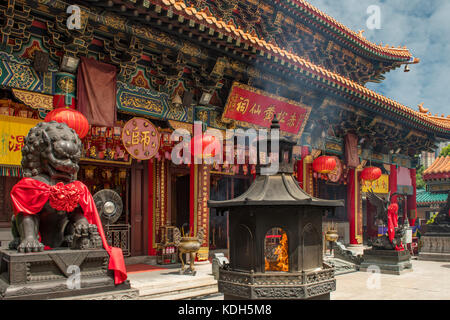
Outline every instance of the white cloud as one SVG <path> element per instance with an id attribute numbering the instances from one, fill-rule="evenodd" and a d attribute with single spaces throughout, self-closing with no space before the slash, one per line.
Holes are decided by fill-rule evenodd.
<path id="1" fill-rule="evenodd" d="M 309 0 L 310 3 L 356 32 L 361 29 L 365 30 L 364 37 L 373 42 L 387 44 L 395 46 L 406 45 L 413 55 L 421 60 L 419 64 L 410 66 L 411 72 L 404 73 L 403 68 L 395 70 L 385 74 L 386 80 L 379 84 L 369 83 L 367 87 L 388 97 L 417 110 L 417 105 L 423 102 L 425 107 L 430 109 L 433 114 L 441 114 L 450 115 L 450 1 L 444 0 L 423 1 L 419 0 L 390 0 L 386 1 L 368 0 Z M 381 9 L 381 29 L 369 30 L 365 24 L 369 16 L 366 11 L 370 5 L 378 5 Z"/>

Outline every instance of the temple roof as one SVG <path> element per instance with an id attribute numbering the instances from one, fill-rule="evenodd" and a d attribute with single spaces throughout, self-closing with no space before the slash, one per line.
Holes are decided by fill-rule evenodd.
<path id="1" fill-rule="evenodd" d="M 416 201 L 418 206 L 425 206 L 433 204 L 444 203 L 448 202 L 447 201 L 448 194 L 446 193 L 432 193 L 427 191 L 423 189 L 419 189 L 421 190 L 417 190 Z"/>
<path id="2" fill-rule="evenodd" d="M 359 99 L 368 104 L 373 108 L 378 109 L 383 113 L 388 113 L 398 118 L 421 125 L 422 129 L 426 129 L 441 133 L 446 137 L 450 137 L 450 122 L 440 118 L 438 119 L 414 110 L 410 108 L 371 90 L 351 80 L 312 63 L 299 56 L 256 37 L 234 26 L 207 14 L 205 11 L 198 11 L 193 7 L 187 7 L 184 2 L 175 0 L 156 0 L 160 3 L 165 6 L 173 12 L 190 19 L 194 20 L 198 23 L 213 29 L 235 40 L 235 45 L 240 46 L 246 44 L 255 48 L 257 54 L 268 59 L 277 64 L 281 65 L 290 69 L 289 73 L 301 73 L 302 75 L 317 81 L 327 88 L 332 90 L 353 100 Z M 332 21 L 332 19 L 317 9 L 310 9 L 324 19 Z M 404 50 L 389 49 L 389 52 L 409 56 Z M 339 24 L 339 27 L 347 32 L 352 31 Z M 380 47 L 377 52 L 388 52 L 387 50 Z M 296 0 L 299 3 L 306 5 L 306 1 Z M 364 42 L 361 37 L 361 41 L 368 44 L 371 42 Z M 312 8 L 314 7 L 308 4 Z"/>
<path id="3" fill-rule="evenodd" d="M 208 200 L 208 207 L 221 207 L 226 208 L 228 207 L 241 206 L 293 205 L 298 206 L 307 205 L 312 206 L 333 207 L 344 206 L 344 200 L 326 200 L 313 197 L 306 193 L 299 185 L 293 176 L 289 174 L 280 173 L 275 175 L 258 175 L 250 187 L 245 193 L 234 199 L 222 201 L 218 201 Z"/>
<path id="4" fill-rule="evenodd" d="M 433 162 L 431 166 L 426 169 L 423 173 L 423 179 L 425 180 L 438 179 L 443 179 L 450 178 L 450 156 L 443 156 L 439 157 Z"/>
<path id="5" fill-rule="evenodd" d="M 306 15 L 320 23 L 324 30 L 325 28 L 330 36 L 337 38 L 353 48 L 358 52 L 364 51 L 364 53 L 376 58 L 399 60 L 405 62 L 410 61 L 413 63 L 419 63 L 418 59 L 413 57 L 410 51 L 405 47 L 395 47 L 387 45 L 376 44 L 366 39 L 363 35 L 363 31 L 355 32 L 309 3 L 304 0 L 273 0 L 278 5 L 288 9 L 294 11 L 298 14 Z"/>

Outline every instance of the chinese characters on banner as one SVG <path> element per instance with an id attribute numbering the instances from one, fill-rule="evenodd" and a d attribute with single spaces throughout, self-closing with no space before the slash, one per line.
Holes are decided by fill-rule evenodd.
<path id="1" fill-rule="evenodd" d="M 205 237 L 201 247 L 197 255 L 197 259 L 200 261 L 207 260 L 209 251 L 208 252 L 209 244 L 209 209 L 207 203 L 209 199 L 210 187 L 210 176 L 209 172 L 212 166 L 206 165 L 198 165 L 198 184 L 197 199 L 198 197 L 197 205 L 198 203 L 197 212 L 197 233 L 201 226 L 205 231 Z"/>
<path id="2" fill-rule="evenodd" d="M 24 145 L 24 140 L 30 129 L 36 125 L 36 124 L 41 121 L 33 119 L 18 118 L 9 116 L 0 116 L 0 165 L 21 166 L 22 153 L 21 151 Z"/>
<path id="3" fill-rule="evenodd" d="M 122 132 L 122 141 L 128 153 L 135 158 L 139 160 L 148 160 L 154 157 L 158 151 L 160 146 L 160 135 L 157 129 L 149 120 L 142 118 L 133 118 L 126 123 Z"/>
<path id="4" fill-rule="evenodd" d="M 273 95 L 257 89 L 235 82 L 232 87 L 225 109 L 223 116 L 224 121 L 234 120 L 239 122 L 243 126 L 255 125 L 261 127 L 269 128 L 275 115 L 280 123 L 280 130 L 298 137 L 302 134 L 311 110 L 311 108 L 297 102 Z"/>
<path id="5" fill-rule="evenodd" d="M 168 174 L 168 163 L 166 163 L 166 160 L 158 161 L 154 160 L 154 176 L 153 180 L 154 184 L 153 196 L 154 194 L 153 203 L 154 207 L 153 214 L 153 234 L 156 235 L 153 239 L 153 248 L 156 248 L 156 243 L 160 240 L 160 235 L 161 227 L 166 225 L 167 215 L 166 216 L 167 206 L 167 188 L 166 177 Z"/>
<path id="6" fill-rule="evenodd" d="M 131 163 L 131 157 L 126 150 L 122 142 L 122 126 L 107 127 L 90 126 L 87 136 L 82 140 L 83 144 L 83 155 L 82 160 L 91 160 L 105 162 Z"/>

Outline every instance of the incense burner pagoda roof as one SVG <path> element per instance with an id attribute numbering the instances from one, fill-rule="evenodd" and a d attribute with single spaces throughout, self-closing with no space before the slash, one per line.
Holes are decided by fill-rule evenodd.
<path id="1" fill-rule="evenodd" d="M 450 156 L 441 156 L 443 157 L 438 157 L 432 164 L 431 166 L 426 169 L 423 173 L 423 179 L 425 180 L 440 179 L 446 179 L 450 178 Z"/>
<path id="2" fill-rule="evenodd" d="M 187 7 L 183 1 L 171 0 L 155 0 L 171 12 L 195 21 L 199 24 L 213 29 L 235 40 L 235 45 L 239 46 L 244 43 L 255 48 L 258 54 L 276 63 L 289 68 L 292 73 L 299 73 L 307 77 L 319 82 L 321 86 L 328 90 L 337 91 L 338 94 L 343 95 L 352 100 L 360 100 L 371 108 L 383 113 L 388 113 L 401 120 L 411 122 L 416 126 L 418 125 L 425 129 L 440 133 L 446 137 L 450 137 L 450 121 L 447 121 L 448 118 L 436 118 L 414 110 L 395 101 L 373 91 L 351 80 L 312 63 L 297 55 L 291 53 L 284 49 L 267 42 L 241 30 L 233 25 L 217 19 L 204 11 L 198 11 L 193 7 Z M 328 19 L 327 16 L 316 9 L 316 14 Z M 405 54 L 405 57 L 410 55 L 401 50 L 390 51 Z"/>
<path id="3" fill-rule="evenodd" d="M 287 205 L 301 206 L 303 205 L 329 207 L 331 208 L 344 206 L 344 200 L 329 200 L 316 198 L 306 193 L 299 185 L 293 175 L 283 173 L 279 173 L 274 175 L 257 175 L 255 180 L 246 192 L 236 198 L 229 200 L 220 201 L 208 200 L 208 206 L 215 208 L 224 208 L 238 206 L 258 206 Z"/>

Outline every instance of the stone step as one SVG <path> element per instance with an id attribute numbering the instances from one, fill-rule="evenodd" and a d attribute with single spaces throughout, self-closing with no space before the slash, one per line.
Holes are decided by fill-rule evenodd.
<path id="1" fill-rule="evenodd" d="M 165 282 L 159 282 L 151 284 L 147 283 L 141 285 L 132 283 L 132 287 L 139 290 L 140 296 L 148 296 L 164 294 L 170 294 L 174 292 L 179 292 L 209 286 L 217 285 L 217 281 L 212 277 L 207 276 L 199 279 L 185 280 Z"/>
<path id="2" fill-rule="evenodd" d="M 213 284 L 197 287 L 184 288 L 179 290 L 173 288 L 171 291 L 167 291 L 144 296 L 140 295 L 139 300 L 174 300 L 191 299 L 197 297 L 206 296 L 218 293 L 218 288 L 217 283 Z"/>

